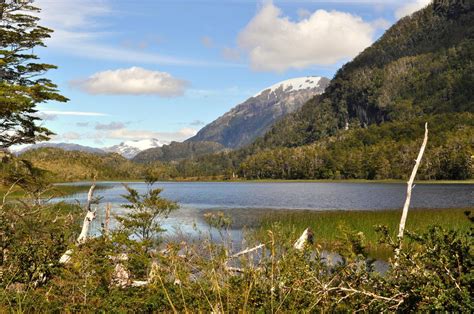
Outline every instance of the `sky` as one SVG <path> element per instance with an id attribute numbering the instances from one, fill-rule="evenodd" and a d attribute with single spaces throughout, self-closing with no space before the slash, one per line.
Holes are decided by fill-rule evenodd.
<path id="1" fill-rule="evenodd" d="M 111 146 L 123 141 L 156 138 L 163 142 L 182 141 L 192 136 L 201 128 L 256 93 L 280 81 L 301 76 L 323 76 L 332 78 L 338 69 L 375 41 L 397 20 L 427 5 L 430 0 L 337 0 L 333 1 L 303 0 L 260 1 L 238 0 L 36 0 L 33 4 L 42 9 L 40 25 L 54 29 L 52 37 L 46 41 L 47 47 L 34 50 L 44 62 L 57 65 L 58 69 L 49 71 L 46 76 L 56 83 L 61 93 L 70 99 L 67 103 L 50 102 L 38 105 L 44 125 L 56 133 L 52 142 L 68 142 L 97 147 Z"/>

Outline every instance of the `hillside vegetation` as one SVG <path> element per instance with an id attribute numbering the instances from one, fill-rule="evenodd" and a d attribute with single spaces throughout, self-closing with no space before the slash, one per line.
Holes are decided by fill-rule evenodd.
<path id="1" fill-rule="evenodd" d="M 340 69 L 322 96 L 315 98 L 304 105 L 302 109 L 284 119 L 265 135 L 257 146 L 263 147 L 286 146 L 300 146 L 337 133 L 340 129 L 379 124 L 389 121 L 405 121 L 429 114 L 441 114 L 453 112 L 474 112 L 474 4 L 470 1 L 447 1 L 435 0 L 433 4 L 422 10 L 402 19 L 387 31 L 378 41 Z"/>
<path id="2" fill-rule="evenodd" d="M 137 165 L 116 153 L 105 154 L 99 155 L 91 153 L 78 151 L 67 151 L 57 148 L 41 148 L 28 151 L 21 155 L 20 158 L 30 161 L 35 166 L 50 172 L 56 181 L 66 181 L 89 180 L 96 178 L 102 180 L 127 179 L 134 179 L 142 177 L 144 168 Z"/>
<path id="3" fill-rule="evenodd" d="M 137 154 L 133 159 L 134 162 L 141 163 L 148 163 L 156 161 L 167 162 L 176 161 L 188 158 L 194 158 L 208 154 L 224 150 L 224 146 L 216 142 L 204 141 L 198 142 L 185 142 L 181 143 L 177 142 L 172 142 L 171 144 L 145 150 Z"/>
<path id="4" fill-rule="evenodd" d="M 420 174 L 420 178 L 431 179 L 464 179 L 473 178 L 474 128 L 474 4 L 470 1 L 446 1 L 436 0 L 426 8 L 400 20 L 375 43 L 339 70 L 324 93 L 311 99 L 299 110 L 285 117 L 252 145 L 233 153 L 222 153 L 183 161 L 176 167 L 185 174 L 202 175 L 216 175 L 235 172 L 246 178 L 305 179 L 337 179 L 341 178 L 374 179 L 403 179 L 409 172 L 421 141 L 424 122 L 429 122 L 430 136 L 427 152 Z"/>

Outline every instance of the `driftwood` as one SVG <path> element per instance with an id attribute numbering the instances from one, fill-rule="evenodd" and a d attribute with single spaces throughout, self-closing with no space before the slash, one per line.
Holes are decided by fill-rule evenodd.
<path id="1" fill-rule="evenodd" d="M 425 123 L 425 130 L 424 139 L 414 166 L 410 177 L 407 183 L 407 194 L 405 202 L 403 209 L 399 227 L 398 237 L 398 247 L 395 253 L 395 258 L 398 259 L 402 246 L 404 231 L 410 203 L 411 199 L 411 194 L 414 187 L 413 184 L 423 155 L 427 144 L 428 138 L 428 123 Z"/>

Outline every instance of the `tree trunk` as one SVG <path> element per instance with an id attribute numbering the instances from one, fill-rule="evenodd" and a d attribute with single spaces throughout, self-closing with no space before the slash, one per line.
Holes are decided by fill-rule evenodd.
<path id="1" fill-rule="evenodd" d="M 88 197 L 86 205 L 86 215 L 84 219 L 82 228 L 81 232 L 76 241 L 78 245 L 83 244 L 87 239 L 91 223 L 95 219 L 96 215 L 95 211 L 92 211 L 91 207 L 93 199 L 93 195 L 95 190 L 96 184 L 94 183 L 91 187 L 88 193 Z M 64 264 L 68 263 L 74 250 L 70 249 L 63 254 L 60 259 L 60 263 Z"/>
<path id="2" fill-rule="evenodd" d="M 403 209 L 399 227 L 398 238 L 398 248 L 395 253 L 396 260 L 398 259 L 402 245 L 402 243 L 405 227 L 408 211 L 411 199 L 411 195 L 413 188 L 413 183 L 415 179 L 422 157 L 427 144 L 428 138 L 428 123 L 425 123 L 425 132 L 424 139 L 417 158 L 415 161 L 415 165 L 413 168 L 411 175 L 407 184 L 407 194 L 405 202 Z"/>

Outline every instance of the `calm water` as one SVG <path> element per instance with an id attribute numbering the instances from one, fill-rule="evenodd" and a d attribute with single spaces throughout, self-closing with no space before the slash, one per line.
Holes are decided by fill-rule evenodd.
<path id="1" fill-rule="evenodd" d="M 234 183 L 208 182 L 164 182 L 158 183 L 154 186 L 163 189 L 162 196 L 175 201 L 179 203 L 181 208 L 172 214 L 165 224 L 169 230 L 178 228 L 185 232 L 191 232 L 197 225 L 198 229 L 206 228 L 202 218 L 203 213 L 207 210 L 223 209 L 235 216 L 251 221 L 253 217 L 264 209 L 287 210 L 309 209 L 314 210 L 378 210 L 402 208 L 405 198 L 406 184 L 354 183 Z M 414 189 L 412 196 L 411 208 L 435 208 L 474 207 L 474 185 L 464 184 L 417 184 Z M 124 212 L 120 206 L 124 201 L 121 195 L 126 192 L 121 183 L 111 182 L 98 183 L 105 188 L 97 191 L 96 195 L 103 197 L 99 211 L 99 222 L 104 204 L 112 203 L 114 213 Z M 146 192 L 146 185 L 142 183 L 129 183 L 129 186 L 142 192 Z M 82 202 L 86 200 L 86 193 L 81 193 L 71 197 Z M 77 185 L 86 183 L 72 183 Z"/>

